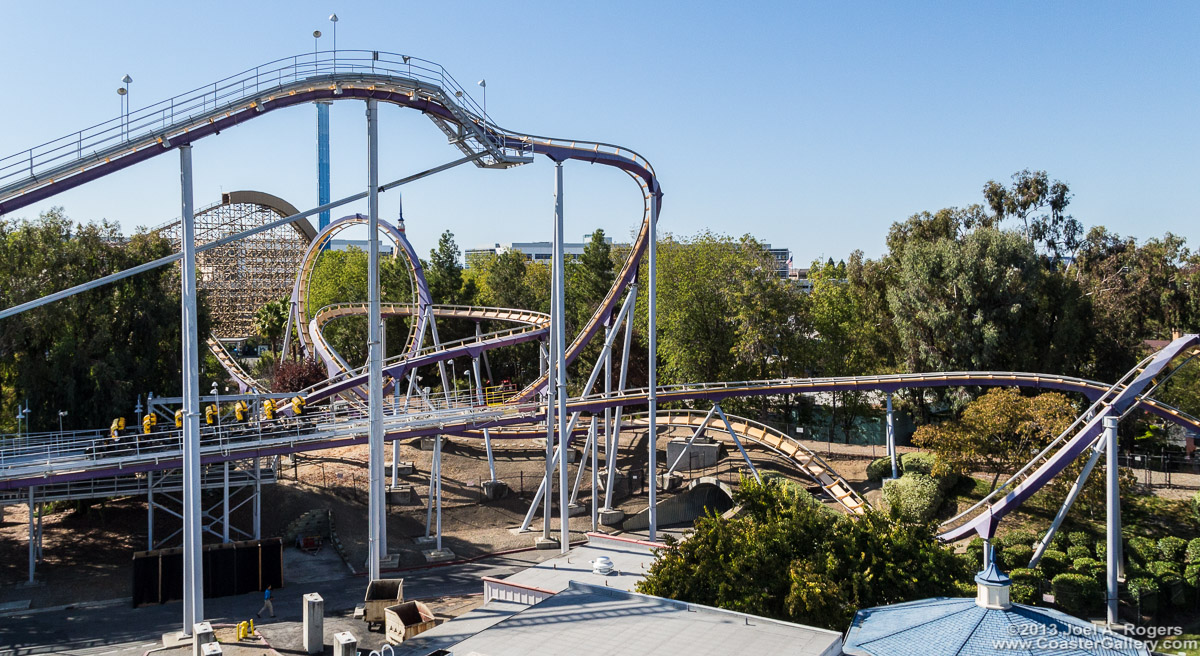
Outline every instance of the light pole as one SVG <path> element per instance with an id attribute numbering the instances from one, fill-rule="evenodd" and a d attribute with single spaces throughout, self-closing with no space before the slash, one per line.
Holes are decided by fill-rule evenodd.
<path id="1" fill-rule="evenodd" d="M 483 101 L 484 121 L 486 125 L 488 121 L 487 108 L 487 88 L 486 79 L 479 79 L 478 84 L 483 90 Z"/>
<path id="2" fill-rule="evenodd" d="M 123 138 L 127 138 L 128 128 L 129 98 L 129 86 L 133 80 L 127 73 L 120 79 L 124 86 L 118 88 L 117 92 L 121 101 L 121 116 L 122 134 Z"/>
<path id="3" fill-rule="evenodd" d="M 339 20 L 336 14 L 332 14 L 328 17 L 333 26 L 333 61 L 334 71 L 336 74 L 336 54 L 337 50 L 336 45 L 336 29 L 338 21 Z"/>
<path id="4" fill-rule="evenodd" d="M 313 34 L 314 42 L 314 74 L 318 73 L 318 41 L 322 34 L 320 30 L 314 30 Z"/>
<path id="5" fill-rule="evenodd" d="M 58 415 L 59 429 L 60 435 L 63 431 L 63 417 L 67 416 L 68 412 L 64 410 L 59 410 L 57 414 Z"/>
<path id="6" fill-rule="evenodd" d="M 220 427 L 221 423 L 220 419 L 219 396 L 218 383 L 214 381 L 210 390 L 214 398 L 214 405 L 216 408 L 216 429 L 219 443 L 220 440 Z"/>

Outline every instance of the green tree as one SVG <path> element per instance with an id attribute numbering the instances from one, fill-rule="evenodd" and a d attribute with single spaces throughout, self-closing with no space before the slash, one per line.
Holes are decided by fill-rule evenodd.
<path id="1" fill-rule="evenodd" d="M 645 579 L 636 586 L 639 592 L 838 630 L 843 630 L 858 609 L 941 595 L 957 595 L 957 584 L 969 580 L 969 572 L 952 551 L 936 542 L 930 524 L 911 523 L 873 510 L 856 519 L 828 510 L 803 490 L 795 491 L 769 479 L 762 484 L 744 478 L 734 500 L 742 507 L 742 514 L 728 520 L 711 514 L 696 521 L 694 532 L 687 540 L 659 552 Z"/>
<path id="2" fill-rule="evenodd" d="M 474 282 L 463 278 L 463 269 L 460 263 L 460 250 L 451 231 L 447 230 L 442 233 L 436 248 L 430 251 L 430 260 L 424 268 L 431 295 L 434 303 L 440 304 L 461 305 L 470 304 L 475 293 Z"/>
<path id="3" fill-rule="evenodd" d="M 15 403 L 28 399 L 31 410 L 31 426 L 38 431 L 58 428 L 58 410 L 70 410 L 63 423 L 65 428 L 88 428 L 107 425 L 115 415 L 131 418 L 137 398 L 151 391 L 160 396 L 180 394 L 180 279 L 177 267 L 160 267 L 0 321 L 0 426 L 7 430 L 15 429 Z M 154 233 L 140 232 L 130 237 L 122 236 L 115 225 L 107 222 L 76 224 L 57 207 L 32 220 L 0 219 L 0 307 L 8 307 L 168 255 L 173 251 L 169 241 Z M 203 293 L 199 300 L 199 334 L 209 333 L 208 307 Z"/>
<path id="4" fill-rule="evenodd" d="M 1056 264 L 1073 255 L 1080 245 L 1083 234 L 1082 223 L 1065 213 L 1072 196 L 1067 184 L 1057 180 L 1051 181 L 1045 171 L 1031 171 L 1027 169 L 1016 173 L 1012 177 L 1013 183 L 1007 187 L 993 180 L 985 184 L 983 191 L 987 203 L 993 212 L 996 223 L 1011 217 L 1022 222 L 1022 231 L 1032 243 L 1039 244 L 1045 249 L 1051 261 Z"/>
<path id="5" fill-rule="evenodd" d="M 289 304 L 286 299 L 278 299 L 267 303 L 256 311 L 253 320 L 253 328 L 258 335 L 267 340 L 273 357 L 276 355 L 276 342 L 282 338 L 288 318 Z"/>

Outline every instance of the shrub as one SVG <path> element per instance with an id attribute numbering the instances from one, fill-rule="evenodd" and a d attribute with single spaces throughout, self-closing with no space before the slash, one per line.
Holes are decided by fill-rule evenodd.
<path id="1" fill-rule="evenodd" d="M 1186 598 L 1184 582 L 1181 576 L 1173 572 L 1168 572 L 1159 578 L 1160 588 L 1166 595 L 1173 606 L 1180 607 L 1186 604 Z"/>
<path id="2" fill-rule="evenodd" d="M 1143 565 L 1147 565 L 1152 562 L 1158 559 L 1158 551 L 1156 543 L 1152 539 L 1142 536 L 1129 538 L 1126 542 L 1126 552 L 1131 559 Z"/>
<path id="3" fill-rule="evenodd" d="M 980 563 L 982 563 L 982 557 L 985 543 L 982 538 L 976 537 L 967 544 L 967 553 L 972 555 Z"/>
<path id="4" fill-rule="evenodd" d="M 1187 547 L 1188 543 L 1181 538 L 1173 536 L 1168 536 L 1160 539 L 1157 544 L 1159 555 L 1163 561 L 1174 563 L 1181 563 Z"/>
<path id="5" fill-rule="evenodd" d="M 878 481 L 891 478 L 892 474 L 891 461 L 890 457 L 882 457 L 871 462 L 867 468 L 867 475 L 869 480 Z"/>
<path id="6" fill-rule="evenodd" d="M 883 489 L 883 497 L 889 507 L 896 508 L 902 516 L 912 521 L 925 522 L 933 518 L 940 507 L 943 499 L 937 483 L 932 477 L 922 474 L 905 473 L 899 479 L 885 482 Z"/>
<path id="7" fill-rule="evenodd" d="M 1029 605 L 1035 605 L 1038 600 L 1037 589 L 1035 586 L 1027 583 L 1018 583 L 1014 582 L 1010 588 L 1010 600 L 1014 603 Z"/>
<path id="8" fill-rule="evenodd" d="M 1067 555 L 1070 560 L 1073 561 L 1080 558 L 1090 558 L 1093 554 L 1088 547 L 1080 545 L 1073 545 L 1067 549 Z"/>
<path id="9" fill-rule="evenodd" d="M 1026 567 L 1013 568 L 1008 574 L 1014 583 L 1021 583 L 1035 585 L 1040 581 L 1042 577 L 1040 572 L 1035 569 L 1030 569 Z"/>
<path id="10" fill-rule="evenodd" d="M 1053 549 L 1064 552 L 1069 548 L 1070 544 L 1068 537 L 1061 532 L 1057 532 L 1053 538 L 1050 545 Z"/>
<path id="11" fill-rule="evenodd" d="M 1073 546 L 1082 546 L 1086 547 L 1090 545 L 1092 541 L 1086 532 L 1080 531 L 1073 531 L 1068 534 L 1068 541 Z"/>
<path id="12" fill-rule="evenodd" d="M 1070 562 L 1066 553 L 1055 549 L 1048 549 L 1043 553 L 1043 557 L 1039 563 L 1039 569 L 1043 570 L 1046 576 L 1052 579 L 1058 575 L 1066 572 L 1069 566 Z"/>
<path id="13" fill-rule="evenodd" d="M 930 453 L 921 452 L 919 453 L 909 453 L 901 454 L 900 458 L 901 468 L 904 473 L 910 473 L 923 474 L 929 476 L 933 476 L 933 470 L 937 463 L 936 456 Z"/>
<path id="14" fill-rule="evenodd" d="M 1022 529 L 1008 532 L 1004 535 L 997 538 L 996 541 L 1006 547 L 1018 545 L 1030 546 L 1037 540 L 1037 536 L 1031 531 Z"/>
<path id="15" fill-rule="evenodd" d="M 1097 541 L 1094 546 L 1094 550 L 1096 558 L 1101 561 L 1105 561 L 1107 556 L 1107 545 L 1105 541 Z"/>
<path id="16" fill-rule="evenodd" d="M 1014 570 L 1018 568 L 1027 568 L 1034 551 L 1030 546 L 1022 544 L 1016 544 L 1005 548 L 1001 553 L 1000 561 L 1003 567 L 1009 570 Z"/>
<path id="17" fill-rule="evenodd" d="M 1155 561 L 1147 564 L 1147 569 L 1161 582 L 1164 576 L 1169 574 L 1179 576 L 1180 572 L 1179 566 L 1172 562 L 1160 561 Z"/>
<path id="18" fill-rule="evenodd" d="M 978 587 L 976 583 L 972 582 L 956 581 L 955 585 L 960 595 L 966 597 L 976 597 L 978 593 Z"/>
<path id="19" fill-rule="evenodd" d="M 1184 579 L 1186 583 L 1194 588 L 1200 587 L 1200 564 L 1193 564 L 1187 566 L 1184 573 Z"/>
<path id="20" fill-rule="evenodd" d="M 1083 557 L 1074 560 L 1071 567 L 1078 573 L 1093 577 L 1099 579 L 1104 576 L 1106 569 L 1106 564 L 1096 559 L 1087 557 Z"/>
<path id="21" fill-rule="evenodd" d="M 1054 577 L 1051 584 L 1056 603 L 1070 614 L 1081 615 L 1097 605 L 1100 601 L 1101 586 L 1094 578 L 1076 573 L 1063 573 Z"/>
<path id="22" fill-rule="evenodd" d="M 1192 516 L 1195 521 L 1200 522 L 1200 491 L 1198 491 L 1190 498 L 1190 508 Z"/>
<path id="23" fill-rule="evenodd" d="M 1200 565 L 1200 538 L 1194 538 L 1189 541 L 1185 553 L 1185 562 L 1190 565 Z"/>
<path id="24" fill-rule="evenodd" d="M 1154 579 L 1148 578 L 1135 578 L 1128 581 L 1127 590 L 1130 597 L 1136 603 L 1140 604 L 1141 613 L 1153 613 L 1157 608 L 1157 594 L 1159 590 L 1158 584 Z"/>

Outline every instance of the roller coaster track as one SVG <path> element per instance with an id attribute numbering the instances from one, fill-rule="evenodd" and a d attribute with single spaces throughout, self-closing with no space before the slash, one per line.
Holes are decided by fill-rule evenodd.
<path id="1" fill-rule="evenodd" d="M 216 358 L 222 367 L 238 385 L 241 393 L 269 393 L 268 389 L 247 373 L 237 360 L 231 355 L 220 341 L 211 335 L 207 338 L 206 343 L 210 351 Z"/>
<path id="2" fill-rule="evenodd" d="M 1162 376 L 1169 377 L 1176 369 L 1167 371 L 1172 362 L 1183 355 L 1190 359 L 1200 356 L 1200 335 L 1181 336 L 1161 350 L 1144 360 L 1108 389 L 1065 431 L 1025 466 L 984 499 L 942 525 L 944 531 L 939 537 L 946 541 L 958 540 L 975 533 L 986 539 L 992 538 L 1000 520 L 1048 483 L 1101 438 L 1103 420 L 1110 416 L 1119 418 L 1148 401 L 1147 397 L 1163 382 Z"/>
<path id="3" fill-rule="evenodd" d="M 0 490 L 71 480 L 78 480 L 179 467 L 179 430 L 168 430 L 151 435 L 149 444 L 139 438 L 129 438 L 119 445 L 110 445 L 106 431 L 83 431 L 61 434 L 34 434 L 0 442 Z M 1100 398 L 1110 386 L 1077 378 L 1010 372 L 960 372 L 839 378 L 791 379 L 661 387 L 658 395 L 662 402 L 719 401 L 727 398 L 852 390 L 881 391 L 952 386 L 1016 386 L 1081 393 L 1093 398 Z M 366 443 L 367 421 L 355 408 L 332 406 L 308 412 L 300 419 L 283 419 L 246 426 L 201 427 L 201 455 L 204 463 L 293 453 Z M 418 412 L 384 415 L 384 428 L 387 440 L 406 439 L 436 434 L 474 436 L 483 428 L 498 429 L 544 422 L 544 405 L 536 401 L 479 406 L 469 394 L 458 397 L 432 399 Z M 645 405 L 646 389 L 570 399 L 567 412 L 598 413 L 607 408 Z M 1143 399 L 1146 409 L 1195 431 L 1200 431 L 1200 421 L 1163 404 Z M 507 435 L 501 430 L 494 430 L 492 439 L 526 439 L 535 434 L 523 429 Z M 448 351 L 468 347 L 450 345 Z"/>
<path id="4" fill-rule="evenodd" d="M 741 417 L 727 414 L 731 426 L 735 434 L 783 457 L 795 464 L 801 473 L 818 484 L 827 495 L 851 514 L 863 514 L 869 506 L 847 481 L 814 452 L 795 439 L 783 432 L 761 423 Z M 698 411 L 671 411 L 658 411 L 656 423 L 661 426 L 681 427 L 695 430 L 703 426 L 709 436 L 721 440 L 730 440 L 724 422 L 718 417 L 711 417 L 706 413 Z M 648 428 L 649 422 L 645 412 L 629 416 L 629 426 Z"/>

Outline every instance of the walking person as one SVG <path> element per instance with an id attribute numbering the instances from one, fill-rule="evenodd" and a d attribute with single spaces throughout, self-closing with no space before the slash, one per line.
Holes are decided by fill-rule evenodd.
<path id="1" fill-rule="evenodd" d="M 256 617 L 262 618 L 261 617 L 262 612 L 268 611 L 271 617 L 275 617 L 272 601 L 272 586 L 268 585 L 263 593 L 264 604 L 256 614 Z"/>

